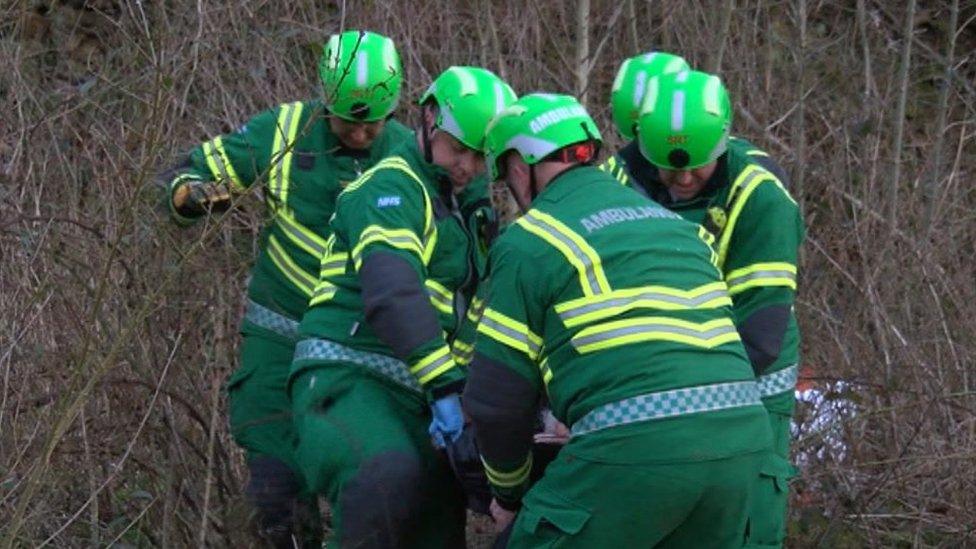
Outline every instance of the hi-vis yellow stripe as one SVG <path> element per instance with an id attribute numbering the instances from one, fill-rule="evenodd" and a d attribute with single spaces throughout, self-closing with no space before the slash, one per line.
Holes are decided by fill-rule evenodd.
<path id="1" fill-rule="evenodd" d="M 716 308 L 732 304 L 726 289 L 726 284 L 722 282 L 715 282 L 687 290 L 661 286 L 650 286 L 615 290 L 598 296 L 580 298 L 557 304 L 555 309 L 567 327 L 574 327 L 596 321 L 607 319 L 635 309 L 654 309 L 667 311 Z"/>
<path id="2" fill-rule="evenodd" d="M 429 278 L 425 281 L 425 286 L 428 292 L 432 305 L 439 311 L 446 314 L 453 314 L 454 294 L 441 284 Z"/>
<path id="3" fill-rule="evenodd" d="M 415 375 L 421 385 L 425 385 L 429 382 L 455 366 L 450 349 L 447 345 L 443 345 L 433 352 L 423 358 L 410 368 L 410 372 Z"/>
<path id="4" fill-rule="evenodd" d="M 301 224 L 297 221 L 287 208 L 282 207 L 278 209 L 275 215 L 275 220 L 286 236 L 294 243 L 304 251 L 316 258 L 319 259 L 325 254 L 326 248 L 326 240 Z"/>
<path id="5" fill-rule="evenodd" d="M 577 270 L 582 291 L 585 296 L 592 296 L 611 291 L 610 287 L 602 267 L 601 259 L 595 250 L 581 237 L 555 218 L 536 209 L 532 209 L 515 223 L 529 232 L 541 238 L 561 252 L 570 264 Z"/>
<path id="6" fill-rule="evenodd" d="M 276 129 L 272 147 L 271 164 L 269 174 L 269 186 L 271 194 L 279 207 L 287 208 L 292 153 L 295 142 L 303 107 L 300 101 L 281 106 L 278 116 Z"/>
<path id="7" fill-rule="evenodd" d="M 499 342 L 522 352 L 534 361 L 538 360 L 542 345 L 542 338 L 530 331 L 526 325 L 489 308 L 485 310 L 478 325 L 478 331 Z"/>
<path id="8" fill-rule="evenodd" d="M 493 468 L 481 457 L 489 482 L 493 485 L 504 488 L 509 488 L 518 486 L 527 481 L 532 468 L 532 453 L 530 452 L 523 464 L 513 471 L 507 472 Z"/>
<path id="9" fill-rule="evenodd" d="M 751 288 L 762 287 L 787 287 L 796 290 L 796 283 L 797 269 L 795 265 L 783 262 L 769 262 L 767 263 L 756 263 L 730 272 L 726 278 L 729 288 L 730 295 L 735 295 Z"/>
<path id="10" fill-rule="evenodd" d="M 309 302 L 309 306 L 314 306 L 331 299 L 337 291 L 337 287 L 332 283 L 325 279 L 319 281 Z"/>
<path id="11" fill-rule="evenodd" d="M 665 317 L 645 317 L 641 318 L 616 321 L 585 328 L 572 338 L 572 344 L 582 354 L 598 351 L 629 344 L 650 341 L 669 341 L 704 348 L 711 348 L 741 339 L 731 319 L 723 318 L 701 323 L 696 323 Z"/>
<path id="12" fill-rule="evenodd" d="M 728 201 L 736 197 L 727 221 L 726 226 L 722 233 L 717 249 L 718 253 L 718 265 L 722 270 L 727 257 L 729 244 L 737 221 L 748 199 L 758 186 L 764 182 L 768 181 L 778 186 L 789 199 L 793 200 L 781 182 L 771 173 L 757 165 L 750 165 L 745 168 L 734 181 L 729 193 Z"/>
<path id="13" fill-rule="evenodd" d="M 452 342 L 452 355 L 456 364 L 464 366 L 470 363 L 473 358 L 475 349 L 474 346 L 458 339 Z"/>
<path id="14" fill-rule="evenodd" d="M 544 358 L 539 365 L 542 376 L 544 383 L 547 387 L 553 377 L 552 371 L 548 363 L 548 357 Z"/>
<path id="15" fill-rule="evenodd" d="M 436 246 L 437 232 L 434 218 L 432 201 L 423 182 L 406 161 L 399 157 L 394 156 L 383 159 L 347 186 L 339 196 L 353 192 L 357 190 L 369 181 L 373 174 L 380 170 L 387 169 L 396 169 L 408 175 L 419 187 L 423 194 L 425 206 L 425 218 L 421 258 L 424 265 L 428 264 Z"/>
<path id="16" fill-rule="evenodd" d="M 214 177 L 220 180 L 229 181 L 233 187 L 239 190 L 243 190 L 244 186 L 225 151 L 223 145 L 222 138 L 219 136 L 210 141 L 203 143 L 203 153 L 209 168 Z"/>
<path id="17" fill-rule="evenodd" d="M 410 229 L 388 229 L 375 225 L 371 225 L 362 231 L 359 241 L 352 251 L 354 265 L 357 271 L 362 267 L 362 253 L 368 245 L 378 242 L 383 243 L 393 248 L 399 249 L 414 253 L 423 261 L 423 247 L 418 237 Z"/>
<path id="18" fill-rule="evenodd" d="M 627 185 L 629 178 L 624 167 L 623 162 L 618 162 L 615 156 L 611 156 L 602 164 L 598 166 L 599 169 L 610 174 L 623 185 Z"/>
<path id="19" fill-rule="evenodd" d="M 316 286 L 317 279 L 298 266 L 281 245 L 274 235 L 269 236 L 267 252 L 272 261 L 285 276 L 290 281 L 301 291 L 310 297 L 313 295 L 313 290 Z"/>

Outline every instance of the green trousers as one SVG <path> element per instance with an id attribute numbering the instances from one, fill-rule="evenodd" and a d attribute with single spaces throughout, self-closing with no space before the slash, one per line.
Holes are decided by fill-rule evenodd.
<path id="1" fill-rule="evenodd" d="M 749 454 L 711 461 L 687 463 L 625 465 L 590 462 L 571 455 L 570 445 L 547 468 L 543 477 L 526 495 L 512 531 L 508 548 L 574 547 L 587 548 L 654 547 L 669 548 L 738 548 L 742 546 L 746 528 L 748 506 L 762 453 Z"/>
<path id="2" fill-rule="evenodd" d="M 246 450 L 248 459 L 263 456 L 272 456 L 294 467 L 295 465 L 293 450 L 295 439 L 292 426 L 291 407 L 287 392 L 288 375 L 294 352 L 294 343 L 276 335 L 257 332 L 244 332 L 240 349 L 240 368 L 230 376 L 227 385 L 231 434 L 237 443 Z"/>
<path id="3" fill-rule="evenodd" d="M 237 444 L 246 450 L 249 477 L 246 494 L 255 511 L 257 534 L 274 546 L 293 547 L 296 539 L 300 546 L 318 546 L 321 535 L 321 525 L 316 496 L 307 489 L 300 474 L 294 454 L 296 440 L 287 390 L 288 374 L 294 351 L 294 343 L 286 338 L 260 330 L 245 330 L 240 351 L 240 366 L 227 382 L 230 431 Z"/>
<path id="4" fill-rule="evenodd" d="M 431 419 L 429 408 L 424 398 L 364 372 L 360 366 L 342 363 L 309 361 L 302 364 L 291 385 L 295 431 L 298 437 L 297 462 L 312 491 L 327 496 L 331 504 L 334 535 L 329 547 L 384 548 L 413 547 L 447 548 L 464 547 L 465 506 L 462 492 L 450 469 L 445 455 L 434 448 L 427 430 Z"/>
<path id="5" fill-rule="evenodd" d="M 789 463 L 789 453 L 791 416 L 770 411 L 769 415 L 773 436 L 773 448 L 763 457 L 760 467 L 760 473 L 756 483 L 753 502 L 749 515 L 750 531 L 746 547 L 753 548 L 775 548 L 782 547 L 786 537 L 786 526 L 788 502 L 788 480 L 794 476 L 793 466 Z"/>

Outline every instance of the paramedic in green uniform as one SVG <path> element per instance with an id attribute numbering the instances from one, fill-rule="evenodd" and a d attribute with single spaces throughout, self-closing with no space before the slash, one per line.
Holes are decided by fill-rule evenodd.
<path id="1" fill-rule="evenodd" d="M 298 438 L 297 459 L 311 489 L 328 497 L 333 513 L 334 543 L 340 547 L 464 547 L 465 510 L 462 495 L 442 452 L 436 450 L 458 440 L 465 424 L 458 399 L 466 372 L 455 363 L 450 345 L 456 322 L 445 323 L 444 315 L 456 309 L 452 299 L 475 273 L 470 254 L 471 239 L 455 205 L 455 196 L 484 171 L 482 145 L 487 122 L 516 98 L 510 87 L 487 69 L 452 67 L 437 77 L 420 100 L 423 121 L 415 137 L 348 186 L 339 197 L 318 283 L 303 319 L 290 380 L 295 427 Z"/>
<path id="2" fill-rule="evenodd" d="M 732 319 L 731 301 L 703 229 L 630 190 L 593 166 L 601 138 L 591 118 L 575 99 L 560 95 L 534 94 L 523 97 L 493 120 L 486 137 L 486 162 L 492 177 L 504 177 L 525 214 L 502 234 L 489 252 L 489 289 L 464 398 L 465 411 L 471 416 L 488 476 L 494 491 L 493 513 L 500 528 L 517 512 L 508 547 L 719 547 L 740 547 L 745 533 L 747 509 L 761 457 L 769 445 L 769 425 L 747 357 Z M 527 494 L 536 411 L 545 397 L 557 419 L 571 428 L 571 439 Z"/>
<path id="3" fill-rule="evenodd" d="M 298 498 L 303 486 L 293 456 L 294 438 L 286 382 L 297 339 L 298 325 L 317 281 L 320 260 L 331 232 L 328 221 L 332 213 L 341 188 L 413 135 L 407 128 L 391 118 L 399 100 L 402 74 L 398 52 L 389 38 L 370 32 L 350 31 L 332 36 L 325 44 L 319 70 L 324 89 L 323 98 L 284 104 L 257 115 L 234 133 L 216 137 L 193 149 L 182 163 L 167 173 L 168 202 L 173 218 L 181 225 L 232 206 L 232 197 L 260 184 L 268 207 L 268 222 L 261 236 L 259 257 L 251 272 L 246 312 L 241 328 L 240 366 L 228 382 L 231 434 L 246 451 L 250 478 L 246 493 L 256 509 L 259 530 L 272 546 L 291 547 Z M 313 532 L 308 535 L 310 545 L 320 534 Z"/>
<path id="4" fill-rule="evenodd" d="M 750 519 L 749 547 L 781 547 L 785 539 L 788 496 L 788 479 L 794 475 L 789 459 L 790 424 L 795 404 L 794 392 L 798 370 L 800 336 L 794 311 L 796 292 L 798 249 L 804 238 L 804 227 L 799 207 L 786 188 L 785 172 L 765 153 L 744 140 L 729 137 L 732 113 L 727 91 L 718 77 L 691 70 L 649 78 L 636 127 L 636 140 L 617 154 L 617 165 L 626 164 L 629 185 L 684 218 L 701 224 L 712 234 L 720 268 L 731 295 L 735 321 L 757 379 L 763 402 L 769 413 L 773 435 L 773 449 L 763 460 Z"/>

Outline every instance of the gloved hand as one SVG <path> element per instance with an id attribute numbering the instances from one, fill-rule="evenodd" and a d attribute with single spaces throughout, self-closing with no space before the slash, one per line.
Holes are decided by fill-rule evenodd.
<path id="1" fill-rule="evenodd" d="M 231 195 L 227 185 L 221 182 L 198 180 L 190 180 L 177 188 L 173 195 L 173 204 L 176 211 L 182 215 L 189 215 L 194 216 L 225 211 L 230 207 Z"/>
<path id="2" fill-rule="evenodd" d="M 431 406 L 433 419 L 429 427 L 429 432 L 432 437 L 437 448 L 445 448 L 447 444 L 455 442 L 461 436 L 465 422 L 459 396 L 456 392 L 435 401 Z"/>

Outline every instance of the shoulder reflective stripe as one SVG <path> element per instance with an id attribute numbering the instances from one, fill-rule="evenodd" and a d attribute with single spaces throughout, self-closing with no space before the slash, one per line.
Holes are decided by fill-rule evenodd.
<path id="1" fill-rule="evenodd" d="M 423 195 L 425 207 L 425 214 L 422 251 L 420 255 L 424 266 L 428 264 L 432 256 L 436 244 L 437 234 L 433 211 L 432 201 L 422 180 L 410 167 L 406 161 L 399 157 L 394 156 L 383 159 L 364 173 L 356 180 L 345 188 L 341 194 L 356 191 L 370 179 L 377 171 L 385 169 L 396 169 L 408 175 L 419 187 Z"/>
<path id="2" fill-rule="evenodd" d="M 719 267 L 724 269 L 724 263 L 727 256 L 728 248 L 735 225 L 742 210 L 750 195 L 764 179 L 774 177 L 770 173 L 755 165 L 749 165 L 738 175 L 729 192 L 728 200 L 736 199 L 733 205 L 727 202 L 726 207 L 731 206 L 732 210 L 728 214 L 728 219 L 718 244 Z"/>
<path id="3" fill-rule="evenodd" d="M 482 458 L 482 460 L 488 480 L 492 485 L 504 488 L 510 488 L 518 486 L 522 484 L 528 480 L 532 467 L 532 453 L 530 452 L 527 457 L 525 462 L 513 471 L 507 472 L 493 468 Z"/>
<path id="4" fill-rule="evenodd" d="M 562 223 L 551 216 L 540 211 L 533 209 L 519 219 L 516 223 L 529 232 L 538 236 L 559 250 L 577 271 L 584 295 L 591 296 L 610 291 L 609 283 L 603 270 L 600 258 L 596 251 L 583 239 Z"/>
<path id="5" fill-rule="evenodd" d="M 708 246 L 709 252 L 709 257 L 711 264 L 715 267 L 718 272 L 719 268 L 719 258 L 714 248 L 715 244 L 715 236 L 707 229 L 703 226 L 699 225 L 698 230 L 698 234 L 701 240 Z M 721 274 L 720 270 L 718 274 Z"/>
<path id="6" fill-rule="evenodd" d="M 454 303 L 454 295 L 443 285 L 428 278 L 425 282 L 426 289 L 430 297 L 431 303 L 440 311 L 446 314 L 452 314 L 454 311 L 453 307 Z"/>
<path id="7" fill-rule="evenodd" d="M 298 246 L 305 251 L 316 258 L 320 258 L 325 254 L 326 242 L 322 237 L 300 224 L 286 208 L 281 208 L 274 215 L 274 219 L 287 237 Z"/>
<path id="8" fill-rule="evenodd" d="M 425 385 L 448 370 L 455 366 L 450 350 L 446 344 L 426 356 L 414 365 L 410 367 L 410 372 L 416 376 L 421 385 Z"/>
<path id="9" fill-rule="evenodd" d="M 729 288 L 729 293 L 733 295 L 754 287 L 773 286 L 784 286 L 796 290 L 797 266 L 783 262 L 770 262 L 768 263 L 756 263 L 730 272 L 726 278 Z"/>
<path id="10" fill-rule="evenodd" d="M 764 182 L 770 182 L 776 185 L 792 203 L 796 203 L 784 186 L 772 173 L 757 165 L 748 165 L 739 175 L 734 182 L 729 193 L 728 202 L 734 199 L 734 203 L 727 202 L 726 207 L 731 207 L 726 224 L 717 247 L 720 268 L 724 269 L 724 264 L 727 257 L 728 248 L 735 226 L 742 211 L 749 198 L 758 186 Z"/>
<path id="11" fill-rule="evenodd" d="M 524 353 L 532 360 L 537 360 L 542 344 L 542 339 L 530 331 L 526 325 L 518 322 L 498 312 L 489 308 L 484 311 L 478 326 L 478 331 L 499 342 Z"/>
<path id="12" fill-rule="evenodd" d="M 271 157 L 271 165 L 269 173 L 270 189 L 271 193 L 282 207 L 287 206 L 291 158 L 303 105 L 301 101 L 281 106 L 278 116 Z"/>
<path id="13" fill-rule="evenodd" d="M 215 178 L 222 180 L 229 181 L 232 186 L 240 190 L 244 187 L 223 147 L 222 138 L 219 136 L 210 141 L 203 143 L 203 151 L 208 167 Z"/>
<path id="14" fill-rule="evenodd" d="M 622 165 L 618 170 L 616 175 L 616 179 L 623 185 L 627 185 L 629 181 L 629 177 Z"/>
<path id="15" fill-rule="evenodd" d="M 269 237 L 267 250 L 272 261 L 285 276 L 289 280 L 300 290 L 307 295 L 311 296 L 316 285 L 317 279 L 306 272 L 291 259 L 276 238 L 273 235 Z"/>
<path id="16" fill-rule="evenodd" d="M 609 318 L 636 309 L 680 310 L 703 309 L 731 306 L 731 302 L 724 282 L 716 282 L 688 290 L 659 286 L 650 286 L 616 290 L 599 296 L 579 298 L 555 305 L 555 309 L 567 327 L 573 327 L 595 321 Z"/>
<path id="17" fill-rule="evenodd" d="M 647 317 L 643 318 L 622 320 L 585 328 L 572 338 L 572 343 L 579 353 L 588 353 L 634 343 L 659 340 L 675 342 L 705 348 L 712 348 L 723 344 L 741 340 L 734 325 L 729 318 L 718 319 L 702 323 L 696 323 L 665 317 Z"/>
<path id="18" fill-rule="evenodd" d="M 751 149 L 746 152 L 747 155 L 752 156 L 756 156 L 769 157 L 768 153 L 762 150 L 758 149 Z"/>
<path id="19" fill-rule="evenodd" d="M 381 242 L 391 247 L 415 253 L 420 259 L 423 255 L 422 245 L 416 235 L 408 229 L 386 229 L 377 225 L 370 225 L 361 233 L 359 241 L 352 251 L 352 258 L 357 272 L 362 266 L 362 253 L 367 245 L 377 242 Z"/>

